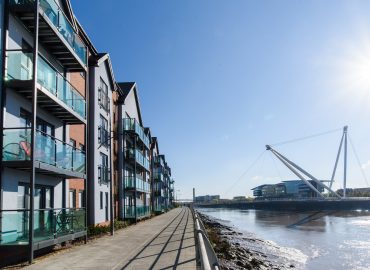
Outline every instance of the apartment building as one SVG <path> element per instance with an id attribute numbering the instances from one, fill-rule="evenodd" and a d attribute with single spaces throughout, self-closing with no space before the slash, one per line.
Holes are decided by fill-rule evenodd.
<path id="1" fill-rule="evenodd" d="M 67 200 L 69 192 L 69 179 L 82 179 L 86 190 L 86 156 L 84 146 L 87 125 L 86 110 L 87 97 L 86 82 L 78 91 L 70 79 L 77 74 L 87 77 L 88 70 L 88 48 L 79 35 L 79 25 L 72 12 L 68 1 L 41 0 L 43 1 L 10 1 L 5 3 L 3 52 L 5 53 L 3 70 L 4 78 L 2 82 L 2 108 L 1 123 L 3 130 L 2 142 L 1 179 L 1 222 L 0 247 L 2 255 L 16 251 L 21 256 L 28 256 L 29 260 L 33 259 L 34 251 L 49 246 L 86 236 L 86 208 L 71 207 Z M 81 146 L 71 144 L 70 130 L 75 126 L 79 126 L 82 130 Z"/>
<path id="2" fill-rule="evenodd" d="M 150 130 L 143 127 L 143 122 L 138 97 L 138 92 L 136 83 L 130 82 L 125 83 L 118 83 L 122 93 L 118 107 L 119 122 L 118 129 L 118 156 L 119 184 L 118 198 L 119 210 L 119 217 L 122 219 L 131 219 L 136 221 L 151 215 L 150 198 L 151 193 L 150 182 Z"/>
<path id="3" fill-rule="evenodd" d="M 136 83 L 116 83 L 111 61 L 108 53 L 98 53 L 74 15 L 69 0 L 0 0 L 0 34 L 2 59 L 0 66 L 3 80 L 0 85 L 0 103 L 2 107 L 0 118 L 3 133 L 1 137 L 2 150 L 0 185 L 0 263 L 27 258 L 32 262 L 35 251 L 76 239 L 86 239 L 87 226 L 102 225 L 112 225 L 114 219 L 131 220 L 135 221 L 151 216 L 152 211 L 158 212 L 166 211 L 171 203 L 171 171 L 166 162 L 164 155 L 160 155 L 157 138 L 151 138 L 151 129 L 144 127 Z"/>
<path id="4" fill-rule="evenodd" d="M 165 193 L 164 172 L 165 156 L 159 154 L 159 151 L 157 138 L 154 138 L 153 142 L 153 146 L 152 153 L 153 151 L 152 165 L 153 177 L 152 175 L 153 183 L 152 187 L 153 205 L 153 211 L 156 213 L 161 213 L 165 211 L 166 210 L 165 205 Z"/>
<path id="5" fill-rule="evenodd" d="M 88 182 L 88 201 L 89 211 L 88 218 L 89 224 L 106 224 L 113 219 L 112 204 L 113 188 L 111 178 L 112 180 L 112 142 L 113 138 L 112 129 L 112 125 L 113 121 L 112 116 L 113 109 L 112 94 L 116 89 L 116 85 L 110 58 L 108 53 L 103 53 L 90 60 L 89 75 L 89 108 L 90 110 L 88 131 L 89 129 L 89 151 L 94 152 L 93 157 L 89 161 L 89 179 L 95 179 Z"/>

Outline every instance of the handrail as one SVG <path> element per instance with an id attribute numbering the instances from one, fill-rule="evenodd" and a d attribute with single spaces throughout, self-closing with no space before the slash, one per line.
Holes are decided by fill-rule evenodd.
<path id="1" fill-rule="evenodd" d="M 194 219 L 197 244 L 199 254 L 200 258 L 201 269 L 204 270 L 219 270 L 220 266 L 216 255 L 208 238 L 206 231 L 202 222 L 197 213 L 194 210 L 192 205 L 190 208 Z"/>
<path id="2" fill-rule="evenodd" d="M 70 147 L 74 150 L 78 151 L 84 154 L 85 154 L 85 151 L 82 150 L 73 145 L 70 144 L 64 141 L 46 133 L 36 128 L 36 132 L 38 132 L 42 135 L 46 137 L 48 137 L 65 145 Z M 31 127 L 4 127 L 3 130 L 25 130 L 32 129 Z"/>

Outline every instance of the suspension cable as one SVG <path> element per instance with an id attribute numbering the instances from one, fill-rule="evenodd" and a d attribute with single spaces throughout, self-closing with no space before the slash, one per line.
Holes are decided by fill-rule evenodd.
<path id="1" fill-rule="evenodd" d="M 264 150 L 250 165 L 242 174 L 230 187 L 229 190 L 228 188 L 224 194 L 224 195 L 228 194 L 236 185 L 256 164 L 262 157 L 266 152 L 266 150 Z"/>
<path id="2" fill-rule="evenodd" d="M 295 142 L 304 140 L 309 139 L 320 136 L 325 135 L 336 132 L 344 129 L 342 128 L 339 128 L 331 130 L 325 132 L 314 134 L 307 136 L 294 139 L 277 143 L 273 144 L 269 144 L 272 146 L 279 146 Z"/>
<path id="3" fill-rule="evenodd" d="M 367 177 L 363 168 L 360 161 L 359 157 L 352 141 L 348 134 L 347 135 L 347 136 L 349 140 L 351 147 L 355 156 L 357 162 L 360 168 L 361 172 L 362 175 L 366 183 L 367 187 L 369 187 L 369 185 Z"/>

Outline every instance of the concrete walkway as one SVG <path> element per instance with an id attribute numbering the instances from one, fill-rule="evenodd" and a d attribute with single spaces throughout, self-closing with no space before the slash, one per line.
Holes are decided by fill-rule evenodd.
<path id="1" fill-rule="evenodd" d="M 107 236 L 90 242 L 86 245 L 71 248 L 71 249 L 38 260 L 32 265 L 25 268 L 27 269 L 97 269 L 101 270 L 106 269 L 136 269 L 140 270 L 149 269 L 197 269 L 196 264 L 196 251 L 193 227 L 194 224 L 191 212 L 188 208 L 177 208 L 167 213 L 137 224 L 116 232 L 113 237 Z"/>

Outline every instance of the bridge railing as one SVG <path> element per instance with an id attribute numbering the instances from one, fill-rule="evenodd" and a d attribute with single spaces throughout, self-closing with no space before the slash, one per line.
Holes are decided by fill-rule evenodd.
<path id="1" fill-rule="evenodd" d="M 203 223 L 196 212 L 191 205 L 191 211 L 194 219 L 196 240 L 198 252 L 197 255 L 199 263 L 200 261 L 201 270 L 219 270 L 220 266 L 218 260 L 218 259 L 208 238 L 208 236 Z"/>

